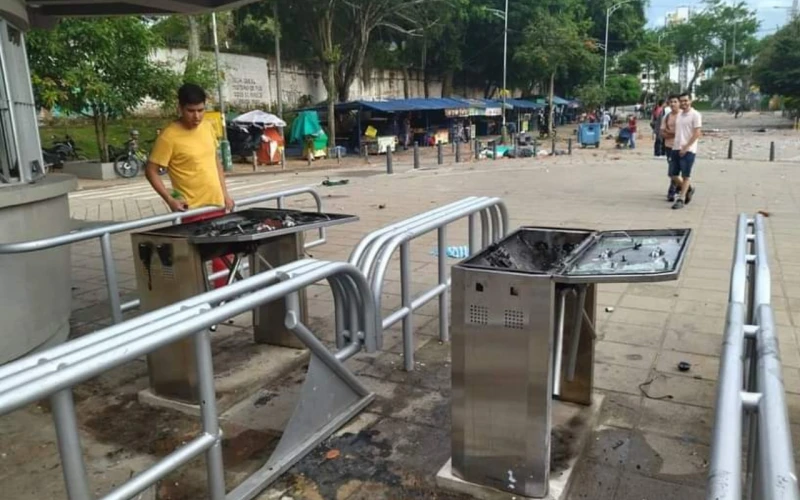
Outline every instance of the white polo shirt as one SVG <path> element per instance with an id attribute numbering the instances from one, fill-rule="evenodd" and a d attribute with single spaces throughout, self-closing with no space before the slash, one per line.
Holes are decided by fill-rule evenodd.
<path id="1" fill-rule="evenodd" d="M 702 128 L 702 116 L 696 109 L 690 108 L 689 110 L 678 112 L 675 125 L 675 136 L 673 149 L 680 150 L 690 141 L 695 129 Z M 699 140 L 698 138 L 686 151 L 696 154 Z"/>

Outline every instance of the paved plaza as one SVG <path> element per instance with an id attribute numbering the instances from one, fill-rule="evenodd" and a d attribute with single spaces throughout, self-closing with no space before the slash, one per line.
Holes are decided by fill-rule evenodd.
<path id="1" fill-rule="evenodd" d="M 606 395 L 601 420 L 579 465 L 570 499 L 666 500 L 704 499 L 715 391 L 737 214 L 767 213 L 772 293 L 794 441 L 800 443 L 800 160 L 800 134 L 775 128 L 783 122 L 774 116 L 751 113 L 738 121 L 725 114 L 708 114 L 705 125 L 714 130 L 701 143 L 695 171 L 697 195 L 684 210 L 671 210 L 666 198 L 666 161 L 652 158 L 652 141 L 640 137 L 638 150 L 615 150 L 607 139 L 600 150 L 575 148 L 574 155 L 452 164 L 437 167 L 431 152 L 425 152 L 423 169 L 411 170 L 410 153 L 395 155 L 395 175 L 386 175 L 382 159 L 349 159 L 338 169 L 231 176 L 230 185 L 234 198 L 300 186 L 316 186 L 328 212 L 358 214 L 360 222 L 329 229 L 327 244 L 309 251 L 316 259 L 345 260 L 362 236 L 386 224 L 475 194 L 502 198 L 508 206 L 512 228 L 525 225 L 601 229 L 693 228 L 694 234 L 680 280 L 665 283 L 601 285 L 599 289 L 596 389 Z M 399 326 L 387 332 L 384 352 L 358 355 L 347 364 L 379 398 L 357 419 L 306 457 L 260 498 L 345 500 L 458 498 L 437 490 L 434 475 L 449 457 L 450 346 L 438 340 L 437 304 L 433 301 L 415 314 L 416 372 L 403 372 Z M 188 439 L 198 428 L 198 420 L 176 412 L 150 408 L 137 402 L 136 393 L 147 385 L 145 361 L 140 360 L 76 388 L 76 399 L 90 481 L 98 493 L 105 492 Z M 0 479 L 5 499 L 65 498 L 52 421 L 45 403 L 0 418 Z M 226 477 L 229 489 L 262 463 L 277 438 L 272 426 L 281 410 L 269 401 L 303 375 L 297 371 L 280 384 L 263 388 L 249 419 L 223 418 Z M 143 180 L 105 185 L 87 182 L 70 198 L 72 215 L 78 226 L 116 220 L 130 220 L 167 211 Z M 91 242 L 73 246 L 73 338 L 110 325 L 99 245 Z M 204 485 L 202 460 L 197 460 L 141 498 L 201 499 Z M 251 342 L 249 315 L 220 327 L 215 338 L 215 362 L 228 367 L 242 360 L 236 351 Z M 436 282 L 435 233 L 412 242 L 413 279 L 417 294 Z M 332 340 L 332 300 L 325 285 L 308 290 L 312 330 Z M 112 242 L 124 301 L 136 295 L 130 235 L 120 234 Z M 383 301 L 384 315 L 400 305 L 398 265 L 392 265 Z M 467 244 L 466 223 L 456 223 L 448 232 L 450 246 Z M 288 199 L 288 207 L 313 209 L 309 196 Z M 350 179 L 347 185 L 321 187 L 324 179 Z M 771 141 L 779 144 L 776 162 L 767 161 Z M 733 161 L 725 158 L 731 136 L 736 148 Z M 691 371 L 678 372 L 679 361 L 691 362 Z"/>

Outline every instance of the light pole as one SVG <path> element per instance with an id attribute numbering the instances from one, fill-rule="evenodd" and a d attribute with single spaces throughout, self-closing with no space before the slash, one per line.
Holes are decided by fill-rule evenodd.
<path id="1" fill-rule="evenodd" d="M 504 44 L 503 67 L 503 82 L 502 105 L 502 124 L 501 133 L 504 143 L 507 135 L 506 116 L 506 102 L 507 70 L 507 53 L 508 31 L 508 6 L 509 0 L 505 0 L 504 21 Z"/>
<path id="2" fill-rule="evenodd" d="M 603 76 L 603 88 L 605 91 L 607 76 L 607 69 L 608 49 L 609 27 L 610 15 L 616 11 L 624 5 L 632 2 L 637 0 L 624 0 L 612 5 L 606 9 L 605 39 L 604 53 Z"/>
<path id="3" fill-rule="evenodd" d="M 224 171 L 230 171 L 233 169 L 230 146 L 227 137 L 227 130 L 225 116 L 225 108 L 222 89 L 222 80 L 220 76 L 220 59 L 216 17 L 215 13 L 212 12 L 211 22 L 212 22 L 213 41 L 215 53 L 216 76 L 219 106 L 222 123 L 223 134 L 223 138 L 220 142 L 220 154 Z"/>

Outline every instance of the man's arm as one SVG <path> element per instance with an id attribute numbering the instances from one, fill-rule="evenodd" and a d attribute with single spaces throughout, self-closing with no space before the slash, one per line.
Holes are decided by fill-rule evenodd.
<path id="1" fill-rule="evenodd" d="M 230 196 L 228 192 L 226 184 L 226 180 L 222 163 L 218 156 L 216 159 L 220 183 L 223 194 L 225 206 L 226 211 L 232 211 L 235 205 L 233 200 Z"/>
<path id="2" fill-rule="evenodd" d="M 682 146 L 681 150 L 681 155 L 684 155 L 696 142 L 701 136 L 702 119 L 699 114 L 695 114 L 692 120 L 693 131 L 692 135 L 687 143 Z"/>
<path id="3" fill-rule="evenodd" d="M 148 161 L 145 173 L 147 179 L 150 184 L 157 193 L 165 202 L 173 212 L 181 211 L 185 211 L 188 209 L 188 205 L 184 200 L 173 198 L 164 185 L 158 172 L 160 166 L 152 161 Z"/>

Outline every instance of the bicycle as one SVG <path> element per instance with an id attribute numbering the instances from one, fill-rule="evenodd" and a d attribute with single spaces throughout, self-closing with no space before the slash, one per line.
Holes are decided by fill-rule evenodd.
<path id="1" fill-rule="evenodd" d="M 142 168 L 146 165 L 147 159 L 147 155 L 138 148 L 138 141 L 133 138 L 126 142 L 125 152 L 117 156 L 114 160 L 114 170 L 121 178 L 133 178 L 137 176 Z"/>

